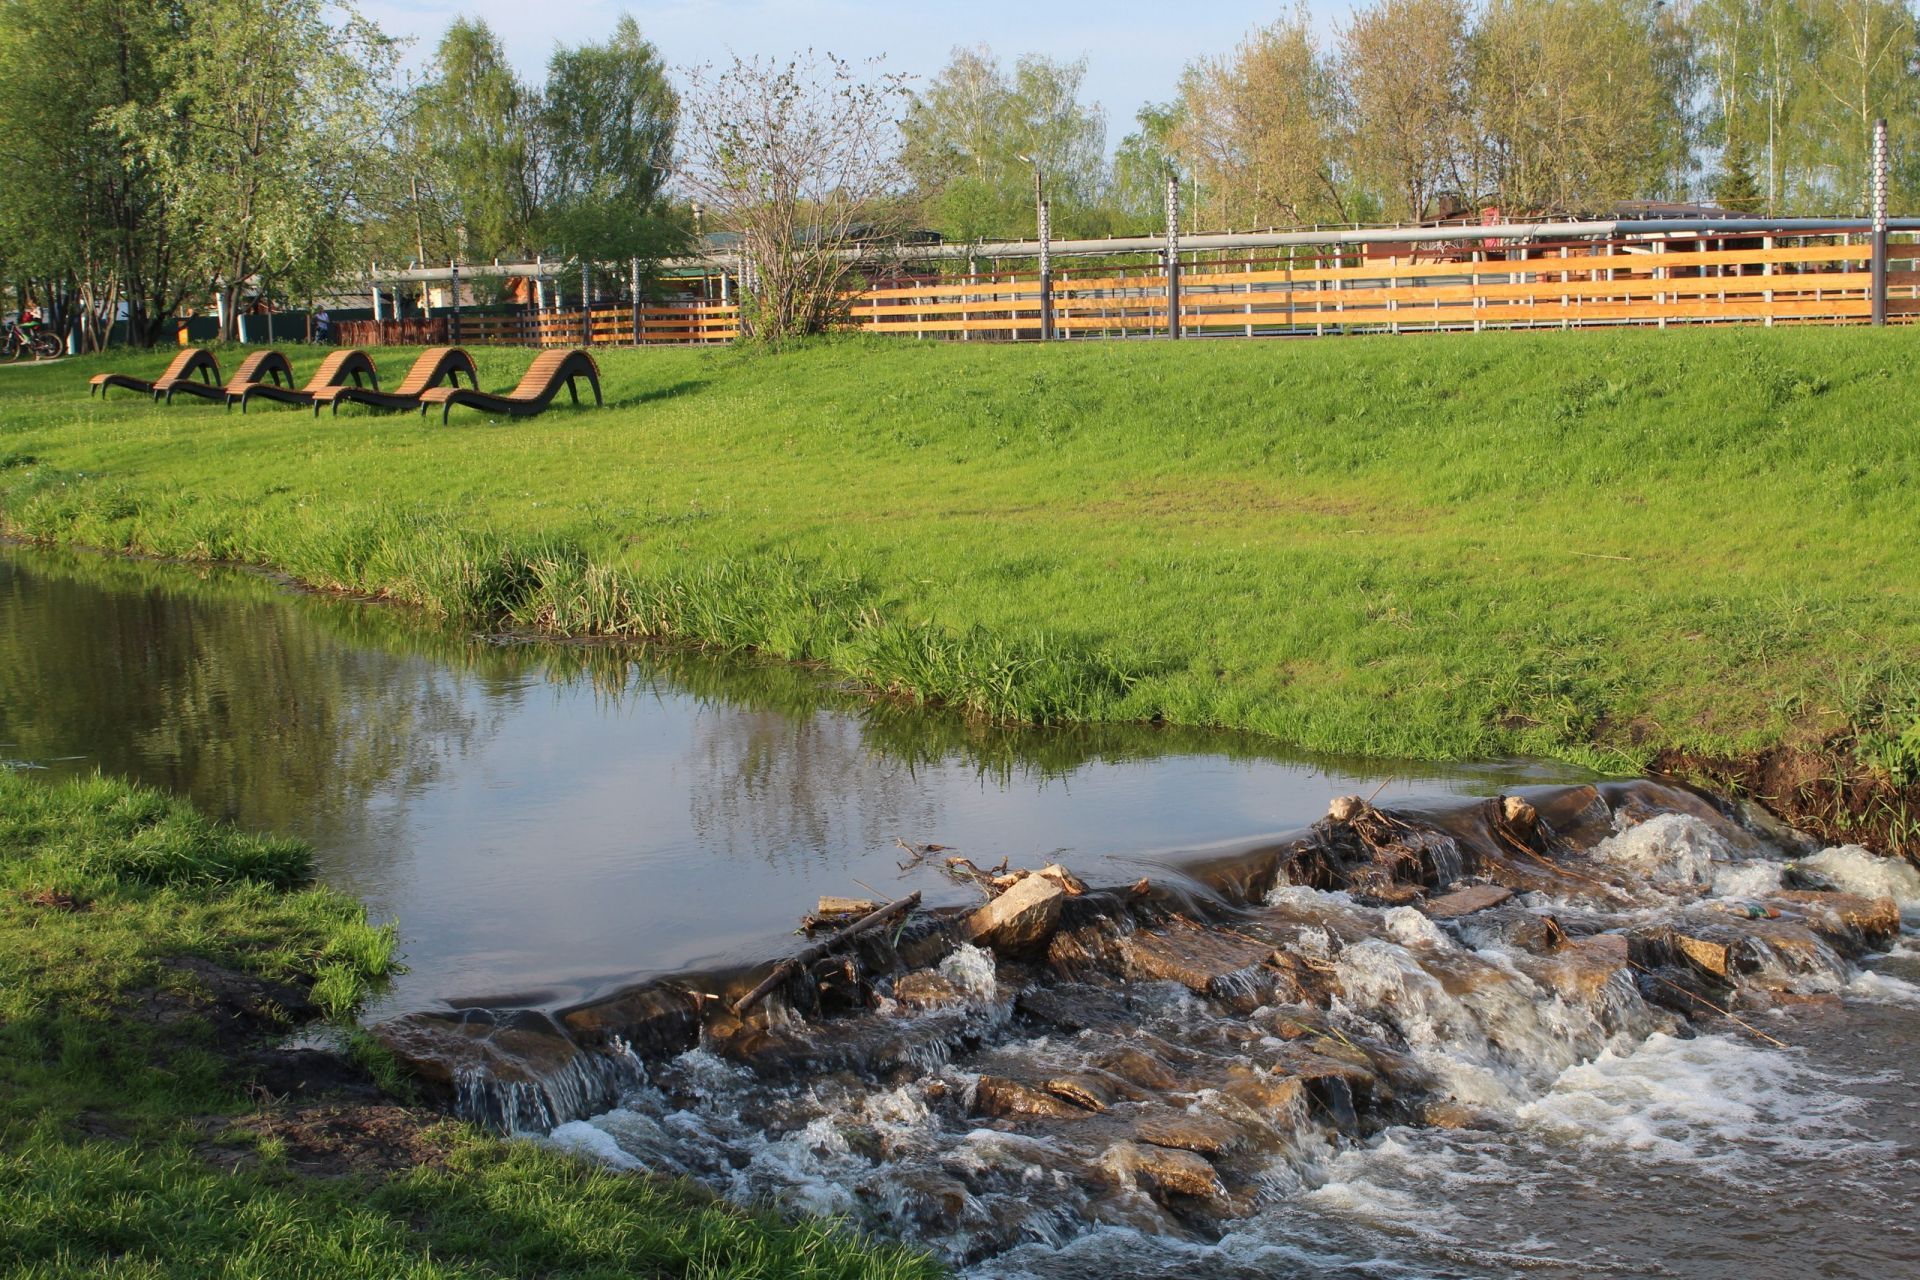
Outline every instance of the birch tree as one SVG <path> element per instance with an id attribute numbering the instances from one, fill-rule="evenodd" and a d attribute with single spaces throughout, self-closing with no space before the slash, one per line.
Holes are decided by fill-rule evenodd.
<path id="1" fill-rule="evenodd" d="M 902 76 L 811 53 L 788 62 L 736 56 L 726 68 L 699 68 L 688 73 L 688 111 L 680 162 L 681 182 L 690 195 L 702 201 L 719 227 L 738 234 L 748 281 L 743 293 L 742 328 L 751 337 L 774 340 L 825 330 L 843 318 L 848 285 L 890 258 L 907 221 L 902 193 L 905 172 L 900 160 L 899 123 L 910 98 Z"/>

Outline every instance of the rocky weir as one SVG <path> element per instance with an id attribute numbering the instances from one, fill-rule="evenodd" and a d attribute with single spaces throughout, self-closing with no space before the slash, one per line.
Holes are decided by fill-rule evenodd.
<path id="1" fill-rule="evenodd" d="M 1920 872 L 1855 847 L 1823 848 L 1757 810 L 1667 783 L 1646 780 L 1523 791 L 1453 808 L 1391 811 L 1345 796 L 1314 827 L 1264 847 L 1126 886 L 1087 887 L 1063 867 L 980 874 L 980 907 L 903 911 L 803 964 L 681 974 L 559 1009 L 480 1006 L 406 1015 L 374 1030 L 466 1117 L 576 1148 L 620 1166 L 693 1176 L 732 1196 L 845 1215 L 860 1227 L 923 1242 L 963 1266 L 1105 1232 L 1207 1244 L 1301 1193 L 1307 1170 L 1394 1127 L 1500 1130 L 1566 1071 L 1659 1037 L 1662 1043 L 1714 1032 L 1774 1051 L 1773 1014 L 1790 1006 L 1836 1002 L 1860 980 L 1862 960 L 1900 941 L 1904 908 L 1920 907 Z"/>

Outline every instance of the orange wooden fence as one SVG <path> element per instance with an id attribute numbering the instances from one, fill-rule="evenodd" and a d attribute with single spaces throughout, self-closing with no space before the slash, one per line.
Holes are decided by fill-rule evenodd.
<path id="1" fill-rule="evenodd" d="M 1870 249 L 1863 237 L 1730 237 L 1532 245 L 1455 251 L 1449 260 L 1320 247 L 1295 258 L 1183 264 L 1179 282 L 1179 323 L 1186 334 L 1269 335 L 1722 323 L 1865 323 L 1871 315 Z M 1040 336 L 1042 299 L 1036 274 L 885 280 L 847 298 L 848 329 L 929 338 L 1019 339 Z M 1064 338 L 1163 334 L 1168 330 L 1167 281 L 1162 270 L 1133 267 L 1070 268 L 1056 273 L 1052 291 L 1056 333 Z M 681 345 L 732 341 L 741 331 L 736 304 L 691 302 L 643 307 L 637 318 L 630 306 L 595 307 L 589 321 L 593 345 Z M 580 345 L 583 316 L 575 311 L 505 316 L 464 315 L 457 328 L 463 344 Z M 1920 314 L 1920 244 L 1895 244 L 1889 276 L 1889 320 L 1907 324 Z"/>

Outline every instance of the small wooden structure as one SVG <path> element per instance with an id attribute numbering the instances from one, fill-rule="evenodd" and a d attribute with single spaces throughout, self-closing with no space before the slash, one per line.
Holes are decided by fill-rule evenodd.
<path id="1" fill-rule="evenodd" d="M 425 391 L 419 399 L 423 416 L 431 405 L 440 404 L 445 424 L 453 406 L 462 405 L 486 412 L 512 416 L 533 416 L 545 411 L 563 385 L 576 405 L 580 402 L 576 381 L 584 378 L 592 389 L 596 406 L 603 405 L 598 366 L 591 355 L 581 348 L 568 351 L 546 351 L 537 356 L 517 386 L 506 395 L 497 395 L 468 388 L 440 387 Z"/>
<path id="2" fill-rule="evenodd" d="M 90 399 L 97 391 L 103 400 L 108 387 L 119 387 L 153 395 L 157 386 L 191 379 L 197 375 L 211 386 L 219 380 L 219 367 L 214 355 L 203 347 L 183 348 L 169 364 L 159 379 L 151 381 L 117 373 L 103 373 L 92 376 L 89 385 Z"/>
<path id="3" fill-rule="evenodd" d="M 354 387 L 361 387 L 363 378 L 371 381 L 374 389 L 378 390 L 378 376 L 374 362 L 366 352 L 356 349 L 347 349 L 329 354 L 304 388 L 283 387 L 272 381 L 249 382 L 236 390 L 230 386 L 226 392 L 228 408 L 238 401 L 245 415 L 249 399 L 256 395 L 282 403 L 304 406 L 314 403 L 317 393 L 324 388 L 345 385 L 350 377 Z"/>

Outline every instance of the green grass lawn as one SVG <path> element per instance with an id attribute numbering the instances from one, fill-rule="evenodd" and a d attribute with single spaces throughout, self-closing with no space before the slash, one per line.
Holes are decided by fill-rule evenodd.
<path id="1" fill-rule="evenodd" d="M 392 931 L 368 925 L 358 903 L 305 883 L 311 856 L 299 843 L 236 833 L 151 790 L 103 779 L 48 786 L 0 768 L 0 1275 L 12 1277 L 514 1277 L 932 1277 L 938 1268 L 904 1247 L 866 1244 L 825 1222 L 793 1223 L 712 1203 L 678 1184 L 610 1172 L 529 1144 L 500 1142 L 459 1124 L 417 1116 L 404 1127 L 410 1158 L 372 1169 L 352 1160 L 320 1177 L 298 1159 L 306 1111 L 253 1093 L 236 1055 L 257 1045 L 259 1027 L 237 1041 L 209 982 L 274 984 L 286 1001 L 253 1009 L 267 1029 L 300 998 L 342 1017 L 391 964 Z M 380 1106 L 365 1114 L 384 1121 L 401 1108 Z"/>
<path id="2" fill-rule="evenodd" d="M 274 564 L 312 582 L 387 593 L 478 623 L 505 619 L 575 632 L 651 633 L 819 660 L 876 685 L 1021 720 L 1144 719 L 1250 728 L 1314 751 L 1430 757 L 1541 753 L 1626 770 L 1665 746 L 1720 753 L 1817 742 L 1851 725 L 1863 757 L 1899 773 L 1920 763 L 1920 493 L 1911 397 L 1920 331 L 1781 328 L 1009 346 L 850 339 L 780 351 L 600 351 L 610 408 L 496 423 L 457 409 L 451 425 L 356 410 L 316 421 L 300 410 L 87 399 L 86 375 L 103 367 L 156 371 L 170 353 L 0 369 L 0 521 L 17 534 L 118 548 Z M 510 386 L 529 352 L 480 349 L 483 383 Z M 395 380 L 412 352 L 377 354 Z"/>

